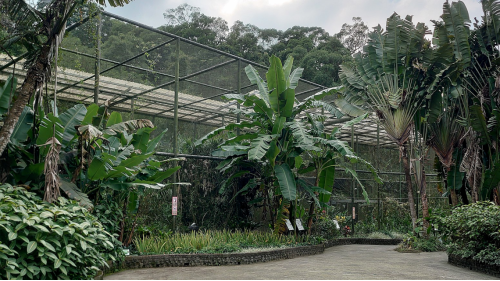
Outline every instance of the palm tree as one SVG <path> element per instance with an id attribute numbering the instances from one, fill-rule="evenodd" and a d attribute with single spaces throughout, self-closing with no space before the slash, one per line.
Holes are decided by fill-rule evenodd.
<path id="1" fill-rule="evenodd" d="M 365 107 L 376 114 L 381 125 L 393 141 L 398 145 L 401 159 L 403 163 L 408 192 L 408 197 L 413 227 L 416 228 L 417 215 L 414 203 L 410 169 L 410 164 L 407 145 L 414 126 L 414 118 L 422 99 L 422 94 L 417 90 L 422 74 L 421 65 L 428 44 L 424 37 L 428 32 L 424 24 L 419 23 L 415 26 L 412 22 L 410 16 L 403 19 L 395 13 L 387 21 L 386 32 L 379 26 L 375 27 L 374 31 L 370 33 L 368 44 L 363 48 L 363 52 L 354 55 L 355 67 L 342 66 L 341 81 L 346 88 L 345 97 L 348 102 L 355 103 L 363 102 Z"/>
<path id="2" fill-rule="evenodd" d="M 51 74 L 51 66 L 54 60 L 57 56 L 57 52 L 59 45 L 63 39 L 65 33 L 67 21 L 77 6 L 87 1 L 81 0 L 54 0 L 43 9 L 43 11 L 39 11 L 30 6 L 25 0 L 4 0 L 1 7 L 3 14 L 9 17 L 18 32 L 3 42 L 3 49 L 15 43 L 26 42 L 30 45 L 26 66 L 28 70 L 24 81 L 18 92 L 16 100 L 10 107 L 9 113 L 4 120 L 4 124 L 0 131 L 0 155 L 3 153 L 9 141 L 15 127 L 24 108 L 28 103 L 33 94 L 40 93 L 44 85 L 49 81 Z M 123 6 L 132 0 L 96 0 L 99 4 L 103 5 L 107 3 L 113 6 Z"/>

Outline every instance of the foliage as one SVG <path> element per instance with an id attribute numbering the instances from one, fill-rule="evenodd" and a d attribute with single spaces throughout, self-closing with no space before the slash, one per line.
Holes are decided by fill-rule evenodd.
<path id="1" fill-rule="evenodd" d="M 493 265 L 500 266 L 500 253 L 498 249 L 500 248 L 500 206 L 497 206 L 491 202 L 480 202 L 472 204 L 458 207 L 452 210 L 451 215 L 444 218 L 438 226 L 443 236 L 447 238 L 445 243 L 449 254 L 457 255 L 463 258 L 468 258 Z"/>
<path id="2" fill-rule="evenodd" d="M 330 209 L 321 211 L 318 215 L 313 230 L 312 235 L 328 240 L 341 236 L 341 230 L 343 226 L 346 222 L 346 218 L 342 214 L 338 215 L 333 215 L 336 214 L 335 209 L 331 208 Z M 334 217 L 337 221 L 340 229 L 337 229 L 337 224 L 334 223 Z"/>
<path id="3" fill-rule="evenodd" d="M 336 129 L 330 135 L 325 132 L 322 123 L 327 117 L 310 114 L 304 112 L 317 108 L 323 108 L 336 119 L 344 116 L 342 110 L 331 104 L 321 101 L 326 96 L 333 95 L 340 89 L 334 88 L 320 92 L 297 103 L 294 94 L 303 69 L 298 68 L 292 71 L 293 57 L 289 57 L 283 66 L 278 57 L 272 56 L 270 60 L 270 66 L 266 75 L 267 81 L 261 78 L 256 70 L 251 65 L 245 68 L 249 80 L 259 88 L 258 94 L 251 93 L 246 95 L 226 95 L 225 98 L 242 104 L 245 108 L 240 111 L 248 121 L 230 124 L 215 130 L 202 138 L 196 143 L 199 144 L 218 135 L 222 132 L 227 132 L 229 136 L 212 155 L 226 157 L 219 167 L 222 171 L 233 171 L 228 168 L 238 165 L 252 167 L 252 171 L 239 169 L 228 177 L 227 183 L 243 176 L 253 175 L 240 191 L 259 188 L 263 191 L 263 200 L 269 211 L 273 228 L 278 229 L 284 224 L 277 218 L 282 216 L 282 209 L 290 203 L 296 205 L 299 185 L 311 199 L 311 210 L 314 211 L 314 204 L 320 204 L 318 194 L 329 194 L 333 185 L 335 161 L 339 158 L 353 163 L 360 162 L 366 165 L 378 180 L 374 168 L 368 163 L 355 155 L 345 142 L 336 139 L 335 134 L 340 130 Z M 298 179 L 298 173 L 315 169 L 317 173 L 316 183 L 312 185 Z M 303 161 L 306 152 L 313 155 L 314 159 L 310 163 Z M 351 121 L 347 127 L 367 117 L 364 115 Z M 358 178 L 354 170 L 347 168 L 355 178 Z M 309 118 L 305 121 L 299 117 L 304 114 Z M 225 183 L 221 187 L 221 192 L 225 191 Z M 245 130 L 244 134 L 239 134 L 240 130 Z M 295 214 L 291 212 L 292 222 Z M 312 224 L 310 217 L 308 227 Z M 326 196 L 322 201 L 328 201 Z"/>
<path id="4" fill-rule="evenodd" d="M 352 19 L 354 23 L 352 25 L 345 23 L 342 26 L 340 32 L 336 35 L 348 50 L 353 54 L 354 54 L 361 50 L 366 43 L 368 39 L 368 34 L 369 30 L 368 26 L 364 23 L 360 17 L 353 17 Z"/>
<path id="5" fill-rule="evenodd" d="M 298 246 L 315 244 L 315 240 L 313 239 L 281 235 L 277 236 L 270 232 L 235 231 L 235 232 L 225 230 L 221 231 L 212 231 L 194 232 L 187 234 L 182 234 L 178 233 L 170 235 L 167 237 L 145 237 L 137 238 L 133 241 L 140 255 L 156 254 L 202 253 L 216 253 L 237 252 L 247 248 L 262 248 Z"/>
<path id="6" fill-rule="evenodd" d="M 100 267 L 107 266 L 106 261 L 120 259 L 121 249 L 117 240 L 105 230 L 100 222 L 84 208 L 79 206 L 77 202 L 59 198 L 57 204 L 50 204 L 43 201 L 33 193 L 28 191 L 24 187 L 5 185 L 0 186 L 0 276 L 4 279 L 26 278 L 33 279 L 93 279 Z"/>
<path id="7" fill-rule="evenodd" d="M 424 237 L 420 237 L 416 235 L 410 234 L 406 234 L 403 238 L 403 242 L 398 246 L 397 250 L 403 252 L 412 251 L 433 252 L 440 251 L 444 251 L 445 249 L 444 245 L 441 238 L 436 236 Z"/>

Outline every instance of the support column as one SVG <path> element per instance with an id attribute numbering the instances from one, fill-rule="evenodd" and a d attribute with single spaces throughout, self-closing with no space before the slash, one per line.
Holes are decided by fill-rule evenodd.
<path id="1" fill-rule="evenodd" d="M 100 81 L 101 49 L 101 43 L 102 17 L 101 13 L 98 13 L 97 18 L 98 21 L 97 26 L 97 38 L 96 51 L 95 68 L 95 72 L 94 93 L 94 103 L 98 105 L 99 99 L 99 91 L 100 93 L 99 85 Z"/>
<path id="2" fill-rule="evenodd" d="M 377 183 L 377 216 L 378 226 L 378 230 L 380 230 L 381 224 L 380 202 L 380 185 L 381 184 Z M 375 156 L 380 155 L 380 128 L 378 122 L 377 125 L 377 144 Z M 378 174 L 380 171 L 380 162 L 379 157 L 375 157 L 376 166 L 377 172 Z"/>
<path id="3" fill-rule="evenodd" d="M 175 83 L 174 106 L 174 126 L 173 153 L 176 158 L 178 154 L 178 99 L 179 91 L 180 57 L 180 38 L 177 38 L 176 43 L 176 53 L 175 76 Z M 177 185 L 172 188 L 172 196 L 176 196 L 178 204 L 177 209 L 178 215 L 180 216 L 182 215 L 181 210 L 181 198 L 180 189 Z M 173 216 L 173 225 L 174 233 L 176 230 L 176 217 L 178 216 Z M 177 170 L 174 175 L 174 181 L 179 181 L 179 174 Z M 177 161 L 174 161 L 174 166 L 177 166 Z"/>
<path id="4" fill-rule="evenodd" d="M 353 212 L 355 206 L 354 203 L 354 194 L 355 184 L 355 180 L 354 176 L 352 176 L 351 195 L 351 207 L 352 217 L 351 230 L 353 235 L 354 233 L 354 220 L 355 212 Z M 351 146 L 354 150 L 354 125 L 351 125 Z"/>
<path id="5" fill-rule="evenodd" d="M 241 94 L 241 59 L 238 60 L 237 81 L 237 93 L 240 94 Z M 240 119 L 241 117 L 239 112 L 237 115 L 237 123 L 240 123 Z M 241 129 L 237 128 L 237 135 L 240 135 L 240 130 Z M 240 109 L 240 105 L 238 101 L 237 104 L 237 109 Z"/>

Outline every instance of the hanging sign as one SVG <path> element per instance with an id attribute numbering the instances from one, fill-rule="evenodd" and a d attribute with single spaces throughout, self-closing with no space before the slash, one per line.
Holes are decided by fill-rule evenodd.
<path id="1" fill-rule="evenodd" d="M 355 207 L 353 207 L 352 210 L 352 219 L 355 220 L 356 218 Z"/>
<path id="2" fill-rule="evenodd" d="M 172 215 L 175 216 L 177 215 L 177 199 L 179 198 L 175 197 L 172 197 Z"/>

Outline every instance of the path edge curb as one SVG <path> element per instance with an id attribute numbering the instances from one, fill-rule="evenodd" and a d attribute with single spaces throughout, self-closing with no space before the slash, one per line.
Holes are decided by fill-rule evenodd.
<path id="1" fill-rule="evenodd" d="M 458 267 L 466 268 L 470 270 L 490 275 L 496 277 L 500 278 L 500 266 L 491 265 L 486 263 L 474 260 L 470 258 L 463 258 L 457 255 L 448 254 L 448 263 Z"/>
<path id="2" fill-rule="evenodd" d="M 213 254 L 175 254 L 155 255 L 133 256 L 127 256 L 123 262 L 119 264 L 108 262 L 109 268 L 104 269 L 101 279 L 104 274 L 116 272 L 116 270 L 146 268 L 169 267 L 215 266 L 248 264 L 266 262 L 278 260 L 291 259 L 296 257 L 314 255 L 323 253 L 326 248 L 342 245 L 360 244 L 371 245 L 397 245 L 403 241 L 400 239 L 378 239 L 356 238 L 344 238 L 342 239 L 337 239 L 316 245 L 296 247 L 251 253 L 235 253 Z"/>

